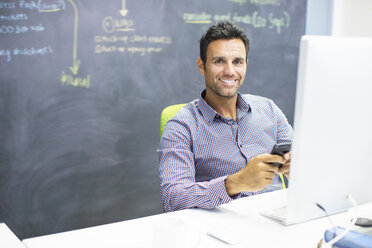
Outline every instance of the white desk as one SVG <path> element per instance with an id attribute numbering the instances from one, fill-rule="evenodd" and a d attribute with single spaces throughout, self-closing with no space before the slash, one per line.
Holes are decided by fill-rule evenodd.
<path id="1" fill-rule="evenodd" d="M 0 247 L 3 248 L 25 248 L 25 246 L 23 244 L 16 236 L 8 227 L 5 223 L 0 223 Z"/>
<path id="2" fill-rule="evenodd" d="M 215 248 L 222 247 L 299 247 L 304 248 L 309 247 L 314 248 L 320 239 L 323 237 L 324 231 L 330 227 L 329 219 L 325 218 L 315 220 L 300 224 L 289 226 L 284 226 L 267 218 L 260 215 L 259 211 L 266 209 L 283 206 L 286 199 L 286 190 L 281 190 L 252 197 L 239 199 L 225 205 L 220 206 L 212 210 L 190 209 L 136 219 L 88 228 L 22 240 L 28 248 L 40 248 L 93 247 L 100 247 L 121 248 L 125 247 L 142 248 L 152 248 L 153 224 L 163 218 L 178 218 L 198 228 L 203 235 L 199 244 L 198 248 L 211 247 Z M 207 230 L 215 226 L 225 227 L 230 231 L 236 231 L 244 238 L 239 244 L 233 245 L 228 245 L 205 234 Z M 359 207 L 358 212 L 365 217 L 372 218 L 372 202 Z M 342 225 L 346 220 L 346 213 L 331 216 L 332 220 L 337 224 Z"/>

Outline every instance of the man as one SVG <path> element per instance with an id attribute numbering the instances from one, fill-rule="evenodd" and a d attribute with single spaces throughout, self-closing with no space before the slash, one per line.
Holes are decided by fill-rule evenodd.
<path id="1" fill-rule="evenodd" d="M 197 66 L 200 72 L 204 76 L 206 89 L 202 92 L 200 98 L 191 102 L 184 107 L 166 124 L 158 150 L 162 200 L 164 211 L 170 211 L 194 207 L 211 208 L 240 197 L 248 196 L 271 191 L 281 188 L 280 180 L 278 174 L 283 173 L 288 176 L 290 164 L 290 153 L 283 157 L 269 154 L 274 145 L 278 143 L 291 142 L 293 132 L 284 115 L 271 100 L 261 97 L 247 94 L 243 95 L 238 92 L 244 81 L 248 61 L 249 41 L 243 30 L 238 26 L 229 22 L 222 22 L 210 27 L 200 40 L 200 55 L 197 59 Z M 283 167 L 279 168 L 272 162 L 282 163 Z"/>

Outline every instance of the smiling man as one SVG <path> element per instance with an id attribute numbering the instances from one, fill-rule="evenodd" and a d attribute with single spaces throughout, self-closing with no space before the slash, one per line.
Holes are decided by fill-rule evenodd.
<path id="1" fill-rule="evenodd" d="M 248 61 L 249 41 L 243 30 L 238 26 L 229 22 L 221 22 L 210 27 L 200 40 L 200 55 L 197 59 L 197 66 L 205 81 L 205 89 L 197 100 L 192 101 L 180 110 L 165 126 L 158 150 L 161 191 L 164 211 L 171 211 L 181 209 L 197 207 L 204 208 L 212 208 L 240 197 L 244 197 L 271 191 L 281 188 L 281 182 L 278 174 L 283 173 L 288 176 L 290 165 L 290 153 L 283 157 L 269 154 L 274 144 L 291 142 L 293 132 L 284 115 L 272 101 L 263 97 L 238 93 L 244 82 Z M 283 167 L 279 168 L 272 162 L 282 163 Z"/>

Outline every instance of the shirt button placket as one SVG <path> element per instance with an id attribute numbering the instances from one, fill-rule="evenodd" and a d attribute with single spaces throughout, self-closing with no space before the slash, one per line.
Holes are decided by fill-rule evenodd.
<path id="1" fill-rule="evenodd" d="M 243 154 L 242 150 L 243 146 L 241 142 L 241 139 L 239 137 L 238 132 L 239 134 L 238 130 L 239 126 L 238 126 L 237 122 L 234 123 L 235 133 L 236 143 L 240 150 L 242 154 Z"/>
<path id="2" fill-rule="evenodd" d="M 232 121 L 231 124 L 232 130 L 234 137 L 234 139 L 237 146 L 238 144 L 238 126 L 236 122 L 234 121 Z"/>

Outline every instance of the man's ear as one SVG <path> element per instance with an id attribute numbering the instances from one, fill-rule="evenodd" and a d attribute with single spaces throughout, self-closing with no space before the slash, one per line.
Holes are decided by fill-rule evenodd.
<path id="1" fill-rule="evenodd" d="M 198 57 L 196 62 L 197 64 L 198 69 L 201 75 L 204 75 L 204 64 L 201 58 L 199 57 Z"/>

